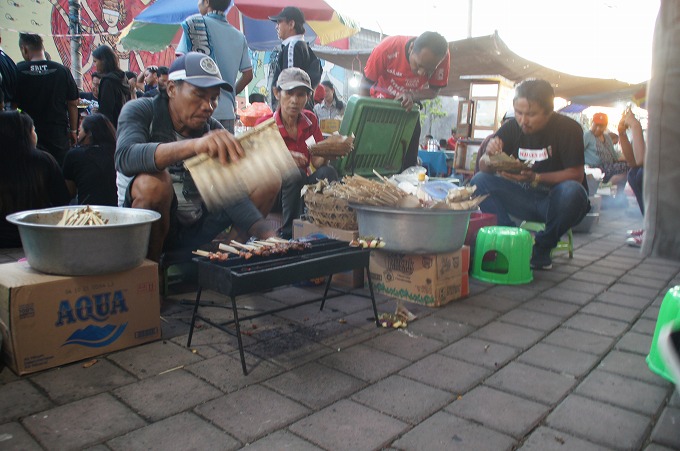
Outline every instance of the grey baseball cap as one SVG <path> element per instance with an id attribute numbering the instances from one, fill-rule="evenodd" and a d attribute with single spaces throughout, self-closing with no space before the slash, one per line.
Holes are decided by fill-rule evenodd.
<path id="1" fill-rule="evenodd" d="M 311 93 L 312 91 L 310 76 L 300 68 L 292 67 L 283 70 L 280 74 L 277 80 L 277 86 L 281 89 L 285 91 L 291 90 L 298 87 L 306 87 Z"/>
<path id="2" fill-rule="evenodd" d="M 168 80 L 173 81 L 182 80 L 195 86 L 201 88 L 208 88 L 218 86 L 230 92 L 234 92 L 231 84 L 222 79 L 218 66 L 212 58 L 200 52 L 188 52 L 175 60 L 170 67 L 169 72 Z"/>

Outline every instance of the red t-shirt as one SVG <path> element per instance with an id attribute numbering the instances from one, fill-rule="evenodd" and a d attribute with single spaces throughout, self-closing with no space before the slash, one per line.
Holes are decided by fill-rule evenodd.
<path id="1" fill-rule="evenodd" d="M 375 83 L 369 91 L 372 98 L 394 98 L 406 91 L 415 91 L 429 87 L 436 89 L 446 87 L 448 82 L 450 63 L 450 56 L 449 51 L 429 79 L 425 76 L 420 76 L 413 73 L 408 60 L 407 47 L 410 40 L 416 38 L 405 36 L 394 36 L 386 38 L 375 47 L 368 59 L 364 71 L 364 76 Z"/>
<path id="2" fill-rule="evenodd" d="M 298 119 L 298 137 L 293 137 L 289 135 L 282 121 L 279 108 L 273 114 L 269 114 L 262 117 L 257 120 L 256 125 L 274 116 L 281 135 L 288 149 L 292 152 L 296 152 L 305 156 L 307 164 L 303 169 L 309 171 L 310 159 L 310 155 L 308 147 L 305 140 L 313 135 L 317 143 L 323 140 L 323 135 L 319 127 L 318 120 L 314 112 L 307 110 L 303 110 Z"/>

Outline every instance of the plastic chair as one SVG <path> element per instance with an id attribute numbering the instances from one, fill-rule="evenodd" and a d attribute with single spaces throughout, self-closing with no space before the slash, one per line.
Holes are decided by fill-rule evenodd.
<path id="1" fill-rule="evenodd" d="M 530 283 L 533 279 L 533 274 L 530 267 L 530 261 L 532 253 L 533 241 L 531 234 L 527 231 L 519 228 L 500 226 L 488 226 L 480 229 L 477 235 L 474 254 L 473 266 L 471 275 L 476 279 L 490 283 L 516 285 Z"/>
<path id="2" fill-rule="evenodd" d="M 677 382 L 669 371 L 665 364 L 661 354 L 658 348 L 658 340 L 661 329 L 666 325 L 680 320 L 680 284 L 670 289 L 666 294 L 662 302 L 657 319 L 655 331 L 648 356 L 646 357 L 646 361 L 650 370 L 671 382 Z"/>
<path id="3" fill-rule="evenodd" d="M 567 251 L 570 259 L 574 258 L 573 257 L 573 236 L 572 229 L 569 229 L 566 234 L 567 236 L 567 241 L 562 240 L 558 241 L 557 246 L 551 250 L 551 257 L 556 252 Z M 545 230 L 545 223 L 528 221 L 524 221 L 520 224 L 520 228 L 533 232 L 539 232 Z"/>

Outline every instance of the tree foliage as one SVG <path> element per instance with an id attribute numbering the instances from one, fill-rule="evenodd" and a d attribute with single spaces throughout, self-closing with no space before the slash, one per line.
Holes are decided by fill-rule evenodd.
<path id="1" fill-rule="evenodd" d="M 443 110 L 443 106 L 440 97 L 436 97 L 433 99 L 425 100 L 421 101 L 422 107 L 420 110 L 420 119 L 421 125 L 424 125 L 428 116 L 430 119 L 430 123 L 437 118 L 442 118 L 447 116 L 447 113 Z"/>

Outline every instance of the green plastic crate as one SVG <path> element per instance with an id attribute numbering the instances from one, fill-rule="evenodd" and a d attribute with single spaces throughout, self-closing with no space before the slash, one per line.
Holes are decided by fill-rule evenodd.
<path id="1" fill-rule="evenodd" d="M 419 111 L 415 108 L 409 112 L 403 109 L 398 101 L 386 99 L 377 99 L 353 95 L 348 101 L 340 128 L 340 134 L 347 135 L 354 133 L 354 149 L 348 156 L 338 159 L 333 164 L 340 176 L 357 174 L 366 177 L 374 177 L 373 169 L 384 176 L 396 174 L 400 172 L 403 159 L 420 116 Z"/>

